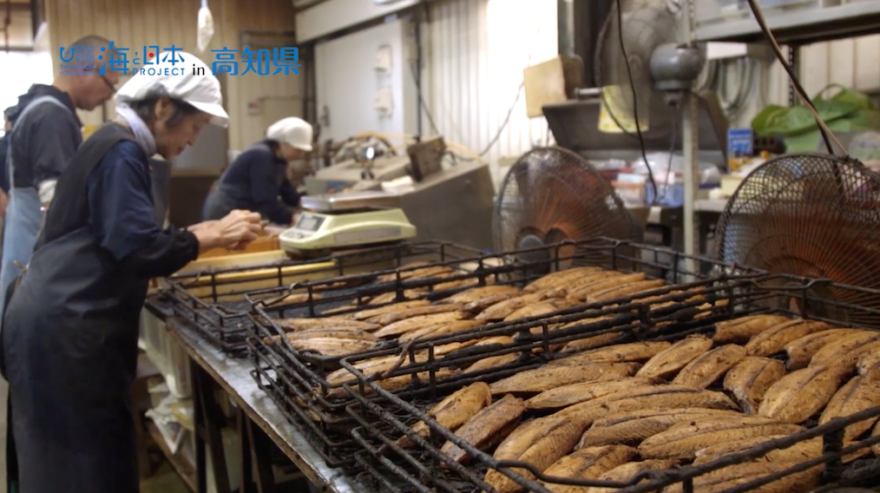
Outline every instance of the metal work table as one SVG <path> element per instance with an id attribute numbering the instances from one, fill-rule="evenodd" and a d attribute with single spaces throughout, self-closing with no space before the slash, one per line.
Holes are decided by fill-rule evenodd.
<path id="1" fill-rule="evenodd" d="M 259 389 L 250 372 L 253 368 L 249 360 L 230 358 L 206 342 L 183 321 L 175 318 L 170 318 L 165 321 L 169 332 L 182 346 L 192 361 L 226 392 L 250 422 L 261 429 L 316 487 L 325 492 L 346 493 L 364 492 L 365 488 L 343 473 L 341 469 L 331 469 L 302 433 L 289 422 L 269 396 Z M 198 393 L 198 378 L 193 374 L 195 380 L 194 393 Z M 242 474 L 243 483 L 248 475 Z M 242 450 L 244 456 L 248 450 Z"/>

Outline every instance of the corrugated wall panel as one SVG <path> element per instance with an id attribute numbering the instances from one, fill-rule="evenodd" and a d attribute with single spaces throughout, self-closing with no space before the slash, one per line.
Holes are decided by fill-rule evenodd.
<path id="1" fill-rule="evenodd" d="M 129 48 L 129 52 L 140 50 L 146 45 L 159 45 L 163 48 L 173 45 L 195 54 L 198 2 L 184 4 L 171 0 L 157 0 L 153 2 L 138 0 L 81 0 L 77 2 L 62 0 L 46 0 L 51 50 L 57 74 L 58 60 L 58 49 L 87 34 L 100 34 L 115 42 L 117 46 Z M 261 116 L 247 113 L 247 102 L 267 97 L 302 98 L 303 76 L 264 75 L 250 74 L 226 77 L 226 109 L 230 116 L 229 144 L 232 149 L 241 149 L 262 137 L 264 130 Z M 241 50 L 241 31 L 293 31 L 295 26 L 293 6 L 291 0 L 265 0 L 254 4 L 240 0 L 211 0 L 209 4 L 214 20 L 215 33 L 207 50 L 225 47 Z M 99 109 L 82 115 L 83 123 L 94 124 L 102 122 L 102 113 Z M 208 64 L 213 60 L 212 52 L 208 51 L 200 57 Z M 113 117 L 112 102 L 107 109 L 108 119 Z"/>
<path id="2" fill-rule="evenodd" d="M 525 97 L 521 89 L 523 68 L 550 58 L 557 54 L 556 0 L 447 0 L 431 4 L 428 23 L 424 30 L 424 98 L 439 132 L 448 140 L 468 147 L 483 155 L 490 163 L 497 181 L 503 171 L 498 168 L 499 159 L 516 157 L 529 150 L 533 145 L 548 142 L 549 134 L 544 118 L 530 119 L 526 118 Z M 423 130 L 427 134 L 433 130 L 427 116 L 423 115 Z"/>

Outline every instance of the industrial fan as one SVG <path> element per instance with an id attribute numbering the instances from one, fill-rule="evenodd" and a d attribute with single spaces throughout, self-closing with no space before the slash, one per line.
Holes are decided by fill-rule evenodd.
<path id="1" fill-rule="evenodd" d="M 535 270 L 548 271 L 551 267 L 550 252 L 539 247 L 568 240 L 581 240 L 602 237 L 641 242 L 644 228 L 637 218 L 628 211 L 608 181 L 587 161 L 573 152 L 557 147 L 533 149 L 521 157 L 507 172 L 496 200 L 493 221 L 493 232 L 496 251 L 530 250 L 519 254 L 519 259 L 536 266 Z M 607 253 L 576 251 L 572 248 L 559 252 L 559 257 L 566 260 L 563 265 L 554 266 L 561 268 L 582 263 L 603 264 L 608 262 Z"/>
<path id="2" fill-rule="evenodd" d="M 677 115 L 668 109 L 672 106 L 678 106 L 684 93 L 691 90 L 693 83 L 702 71 L 705 59 L 702 49 L 676 43 L 677 27 L 682 11 L 679 0 L 617 0 L 605 20 L 599 36 L 594 65 L 598 87 L 602 87 L 603 110 L 612 120 L 610 125 L 599 124 L 601 131 L 634 133 L 637 116 L 639 132 L 647 137 L 658 138 L 666 136 L 674 126 Z"/>
<path id="3" fill-rule="evenodd" d="M 726 263 L 737 263 L 776 274 L 785 274 L 818 279 L 829 279 L 841 284 L 880 289 L 880 211 L 878 207 L 880 178 L 857 161 L 818 154 L 792 154 L 770 160 L 753 171 L 741 184 L 728 203 L 716 228 L 716 239 L 719 257 Z M 880 295 L 857 297 L 854 291 L 817 287 L 816 297 L 880 309 Z M 824 314 L 835 319 L 848 319 L 859 314 L 841 312 Z M 874 326 L 880 325 L 874 316 L 859 322 Z"/>

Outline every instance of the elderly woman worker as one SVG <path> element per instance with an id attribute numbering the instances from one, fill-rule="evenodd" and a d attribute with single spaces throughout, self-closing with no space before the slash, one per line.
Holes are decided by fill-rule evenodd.
<path id="1" fill-rule="evenodd" d="M 5 314 L 2 338 L 3 371 L 9 383 L 21 491 L 31 493 L 79 492 L 130 493 L 139 491 L 130 397 L 136 368 L 138 325 L 150 278 L 169 275 L 196 258 L 199 252 L 212 248 L 243 246 L 257 237 L 261 229 L 259 215 L 236 210 L 220 220 L 197 225 L 185 230 L 161 230 L 152 213 L 151 184 L 148 158 L 156 153 L 170 159 L 194 143 L 201 129 L 210 123 L 225 125 L 228 118 L 223 108 L 219 82 L 195 55 L 177 53 L 186 61 L 172 68 L 170 63 L 157 61 L 159 75 L 137 74 L 116 94 L 117 118 L 98 129 L 77 151 L 56 185 L 56 192 L 28 268 L 16 284 Z M 193 75 L 196 68 L 210 75 Z"/>
<path id="2" fill-rule="evenodd" d="M 313 126 L 299 118 L 291 117 L 280 120 L 268 128 L 266 139 L 253 145 L 236 158 L 222 176 L 216 189 L 207 197 L 203 211 L 203 220 L 218 219 L 235 209 L 244 209 L 260 213 L 263 217 L 273 223 L 283 225 L 291 224 L 293 219 L 293 209 L 299 205 L 300 197 L 286 176 L 288 162 L 303 158 L 312 148 Z"/>

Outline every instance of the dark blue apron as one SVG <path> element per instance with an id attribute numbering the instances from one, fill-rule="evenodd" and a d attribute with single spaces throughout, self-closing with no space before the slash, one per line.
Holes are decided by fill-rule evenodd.
<path id="1" fill-rule="evenodd" d="M 17 455 L 20 490 L 27 493 L 56 493 L 66 491 L 81 493 L 136 493 L 139 487 L 131 392 L 136 371 L 139 316 L 147 293 L 147 281 L 122 273 L 114 259 L 96 243 L 88 223 L 86 183 L 89 173 L 115 143 L 133 138 L 120 125 L 106 124 L 83 144 L 58 182 L 54 198 L 27 269 L 15 283 L 0 333 L 0 369 L 9 382 L 12 407 L 11 424 Z"/>

